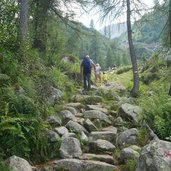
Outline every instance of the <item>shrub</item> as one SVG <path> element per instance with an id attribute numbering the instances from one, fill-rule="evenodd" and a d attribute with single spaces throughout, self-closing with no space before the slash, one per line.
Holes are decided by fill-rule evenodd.
<path id="1" fill-rule="evenodd" d="M 10 77 L 8 75 L 4 74 L 0 74 L 0 87 L 5 86 L 9 86 L 11 82 Z"/>
<path id="2" fill-rule="evenodd" d="M 56 157 L 59 153 L 60 141 L 56 143 L 50 144 L 47 140 L 45 136 L 44 131 L 47 126 L 40 118 L 26 117 L 19 117 L 1 116 L 0 119 L 0 128 L 1 130 L 0 135 L 0 139 L 1 155 L 5 158 L 9 157 L 15 154 L 15 155 L 20 156 L 27 159 L 28 160 L 36 163 L 37 162 L 41 162 L 53 157 Z"/>
<path id="3" fill-rule="evenodd" d="M 13 171 L 8 167 L 6 166 L 4 162 L 0 161 L 0 170 L 3 171 Z"/>
<path id="4" fill-rule="evenodd" d="M 18 75 L 19 77 L 19 74 L 22 68 L 21 69 L 21 64 L 20 66 L 18 60 L 16 60 L 14 54 L 11 53 L 7 51 L 6 52 L 2 51 L 2 53 L 0 48 L 0 56 L 1 54 L 0 61 L 0 69 L 2 74 L 4 74 L 8 75 L 11 79 L 11 81 L 15 82 L 17 78 Z"/>
<path id="5" fill-rule="evenodd" d="M 136 169 L 137 164 L 135 160 L 127 160 L 126 164 L 121 167 L 126 171 L 135 171 Z"/>
<path id="6" fill-rule="evenodd" d="M 139 130 L 137 139 L 137 143 L 138 145 L 144 147 L 142 146 L 146 145 L 149 139 L 149 133 L 147 129 L 145 128 L 143 128 Z"/>
<path id="7" fill-rule="evenodd" d="M 123 74 L 121 73 L 127 72 L 133 68 L 130 66 L 124 66 L 119 68 L 118 68 L 116 72 L 116 74 Z"/>
<path id="8" fill-rule="evenodd" d="M 159 79 L 159 77 L 157 73 L 153 73 L 149 72 L 144 74 L 141 76 L 141 81 L 146 84 L 148 85 L 148 84 L 157 79 Z"/>
<path id="9" fill-rule="evenodd" d="M 161 91 L 157 93 L 153 96 L 148 98 L 148 101 L 144 100 L 141 102 L 141 106 L 143 106 L 144 112 L 143 111 L 143 116 L 146 121 L 154 131 L 161 139 L 165 139 L 165 138 L 170 136 L 171 129 L 170 124 L 171 126 L 171 114 L 170 116 L 171 110 L 171 101 L 168 101 L 168 99 L 167 94 L 160 90 Z"/>

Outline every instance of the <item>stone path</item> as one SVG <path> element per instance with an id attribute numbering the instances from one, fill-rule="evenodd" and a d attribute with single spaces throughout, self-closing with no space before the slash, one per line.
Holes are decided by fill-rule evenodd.
<path id="1" fill-rule="evenodd" d="M 140 147 L 136 146 L 136 141 L 138 134 L 138 130 L 135 128 L 131 128 L 131 129 L 124 127 L 125 121 L 120 117 L 120 113 L 116 111 L 111 111 L 108 107 L 104 107 L 103 100 L 101 96 L 94 94 L 90 95 L 92 96 L 82 94 L 80 90 L 73 98 L 73 102 L 65 105 L 63 110 L 59 113 L 59 117 L 49 116 L 47 122 L 52 125 L 56 125 L 53 130 L 49 130 L 49 135 L 47 136 L 51 142 L 57 141 L 60 136 L 61 140 L 60 155 L 61 159 L 54 160 L 50 165 L 46 165 L 46 170 L 51 171 L 51 170 L 56 171 L 62 170 L 73 171 L 113 171 L 119 169 L 118 164 L 120 164 L 120 161 L 124 162 L 128 159 L 136 159 L 139 157 L 139 153 Z M 135 114 L 134 117 L 138 115 L 138 110 L 133 112 L 135 107 L 133 105 L 131 110 L 130 108 L 130 113 L 124 115 L 126 120 L 129 115 Z M 122 156 L 118 157 L 116 153 L 117 149 L 121 149 L 119 148 L 127 146 L 127 148 L 122 152 Z M 123 115 L 124 108 L 121 110 Z M 97 92 L 97 90 L 92 92 Z"/>
<path id="2" fill-rule="evenodd" d="M 117 102 L 120 108 L 116 111 L 112 110 L 107 105 L 103 103 L 103 98 L 99 95 L 102 91 L 99 89 L 95 89 L 91 95 L 83 95 L 80 90 L 72 99 L 72 103 L 66 104 L 58 114 L 48 117 L 46 121 L 53 129 L 50 130 L 46 129 L 46 135 L 50 143 L 58 143 L 61 139 L 61 143 L 59 151 L 59 158 L 40 166 L 30 167 L 27 161 L 23 161 L 23 159 L 14 157 L 10 159 L 12 166 L 16 166 L 17 161 L 20 168 L 24 167 L 24 170 L 20 169 L 16 171 L 29 171 L 33 170 L 38 171 L 130 171 L 125 168 L 125 169 L 120 165 L 124 165 L 131 160 L 137 165 L 136 171 L 147 171 L 152 170 L 167 171 L 171 171 L 171 143 L 165 142 L 158 139 L 153 132 L 149 128 L 149 134 L 147 140 L 148 145 L 142 148 L 138 145 L 139 141 L 145 141 L 144 139 L 140 139 L 140 124 L 139 124 L 141 109 L 137 106 L 127 103 L 131 100 L 129 99 L 124 100 L 116 94 L 108 91 L 104 93 L 110 93 L 110 99 L 113 96 L 113 106 Z"/>

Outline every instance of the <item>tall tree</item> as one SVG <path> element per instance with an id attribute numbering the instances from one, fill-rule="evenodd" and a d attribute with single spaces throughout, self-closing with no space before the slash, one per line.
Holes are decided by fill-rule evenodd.
<path id="1" fill-rule="evenodd" d="M 51 5 L 52 7 L 52 0 L 33 0 L 33 4 L 32 2 L 33 8 L 33 28 L 34 32 L 33 41 L 33 47 L 39 49 L 41 53 L 46 51 L 46 42 L 47 30 L 47 26 L 48 10 L 49 12 Z"/>
<path id="2" fill-rule="evenodd" d="M 27 37 L 28 29 L 28 17 L 29 19 L 28 14 L 29 7 L 28 0 L 21 0 L 20 3 L 20 17 L 19 22 L 20 20 L 19 28 L 18 41 L 19 39 L 20 43 L 24 41 L 26 41 Z"/>
<path id="3" fill-rule="evenodd" d="M 74 14 L 73 13 L 72 6 L 75 5 L 81 4 L 85 4 L 87 3 L 86 0 L 44 0 L 32 0 L 33 22 L 33 28 L 34 32 L 33 39 L 33 47 L 38 49 L 42 52 L 46 52 L 46 48 L 47 34 L 48 36 L 47 29 L 47 24 L 48 16 L 50 15 L 54 15 L 54 14 L 59 18 L 60 18 L 62 22 L 65 22 L 65 24 L 68 24 L 68 19 L 73 17 Z"/>
<path id="4" fill-rule="evenodd" d="M 130 1 L 131 0 L 127 0 L 127 31 L 128 37 L 129 47 L 131 59 L 133 71 L 133 87 L 131 91 L 131 95 L 134 96 L 136 96 L 138 92 L 139 88 L 139 77 L 138 73 L 137 60 L 135 53 L 134 47 L 132 39 L 132 35 L 131 22 L 130 15 L 131 17 Z"/>
<path id="5" fill-rule="evenodd" d="M 130 52 L 131 59 L 133 71 L 133 87 L 131 91 L 131 95 L 135 97 L 138 93 L 139 89 L 139 79 L 137 63 L 137 59 L 135 53 L 134 47 L 132 39 L 131 18 L 135 13 L 140 14 L 141 10 L 142 10 L 141 8 L 145 6 L 138 0 L 137 1 L 123 0 L 110 0 L 108 1 L 104 0 L 98 1 L 100 0 L 92 0 L 96 6 L 100 6 L 102 8 L 103 12 L 104 13 L 103 18 L 110 15 L 111 17 L 111 18 L 115 19 L 121 16 L 123 16 L 123 14 L 126 10 L 127 22 L 127 28 L 128 40 Z M 135 10 L 131 10 L 131 8 L 133 9 Z"/>
<path id="6" fill-rule="evenodd" d="M 170 46 L 169 46 L 171 50 L 171 0 L 169 0 L 169 18 L 168 16 L 169 24 L 169 42 Z M 171 84 L 170 86 L 169 93 L 168 93 L 171 97 Z"/>
<path id="7" fill-rule="evenodd" d="M 91 19 L 90 24 L 90 29 L 94 30 L 94 21 L 95 20 Z"/>

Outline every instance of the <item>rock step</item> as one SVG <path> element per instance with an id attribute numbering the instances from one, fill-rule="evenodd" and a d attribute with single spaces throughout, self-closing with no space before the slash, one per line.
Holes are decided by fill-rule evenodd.
<path id="1" fill-rule="evenodd" d="M 110 155 L 104 154 L 106 155 L 102 154 L 97 154 L 89 153 L 85 153 L 83 154 L 78 158 L 81 160 L 92 160 L 99 161 L 107 163 L 114 165 L 115 164 L 114 159 L 112 155 Z"/>
<path id="2" fill-rule="evenodd" d="M 69 170 L 70 171 L 114 171 L 117 167 L 114 165 L 109 164 L 104 162 L 95 161 L 87 160 L 71 159 L 60 159 L 62 160 L 58 160 L 54 161 L 53 166 L 53 171 Z"/>

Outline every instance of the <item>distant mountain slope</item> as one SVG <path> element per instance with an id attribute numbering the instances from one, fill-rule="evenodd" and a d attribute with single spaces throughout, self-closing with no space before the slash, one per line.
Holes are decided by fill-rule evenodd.
<path id="1" fill-rule="evenodd" d="M 115 24 L 112 24 L 105 27 L 99 30 L 99 31 L 101 34 L 106 36 L 107 37 L 112 39 L 118 37 L 123 33 L 126 32 L 127 28 L 126 23 L 119 23 Z"/>
<path id="2" fill-rule="evenodd" d="M 145 15 L 141 18 L 141 19 L 135 22 L 132 26 L 132 30 L 133 42 L 135 47 L 135 51 L 138 59 L 140 60 L 145 57 L 145 58 L 149 58 L 153 53 L 161 47 L 162 40 L 162 36 L 164 35 L 163 29 L 165 26 L 166 21 L 166 17 L 163 14 L 163 13 L 157 10 L 156 12 L 155 10 Z M 128 44 L 126 28 L 126 22 L 125 25 L 125 32 L 124 32 L 118 37 L 113 38 L 116 39 L 124 48 L 128 48 Z M 113 34 L 115 34 L 111 32 L 111 36 Z"/>

